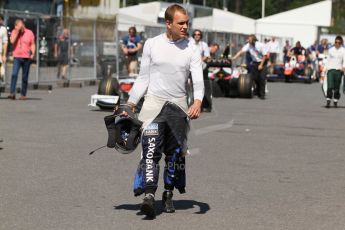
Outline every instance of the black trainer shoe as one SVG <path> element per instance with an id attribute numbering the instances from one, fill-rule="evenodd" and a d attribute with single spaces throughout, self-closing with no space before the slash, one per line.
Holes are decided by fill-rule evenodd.
<path id="1" fill-rule="evenodd" d="M 331 101 L 329 100 L 327 100 L 326 108 L 330 108 L 330 105 Z"/>
<path id="2" fill-rule="evenodd" d="M 154 195 L 152 194 L 146 194 L 143 200 L 143 202 L 141 206 L 141 210 L 140 210 L 142 214 L 146 215 L 148 218 L 153 219 L 154 219 L 156 215 L 154 205 L 155 200 L 154 199 Z"/>
<path id="3" fill-rule="evenodd" d="M 174 204 L 173 206 L 173 201 L 172 199 L 173 195 L 172 191 L 164 191 L 162 197 L 162 199 L 163 211 L 167 213 L 174 213 L 175 211 Z"/>
<path id="4" fill-rule="evenodd" d="M 334 101 L 333 103 L 335 108 L 339 107 L 337 105 L 337 101 Z"/>

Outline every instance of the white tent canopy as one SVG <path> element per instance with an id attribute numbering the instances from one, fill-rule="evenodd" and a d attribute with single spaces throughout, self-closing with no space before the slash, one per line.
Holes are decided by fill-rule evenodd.
<path id="1" fill-rule="evenodd" d="M 193 23 L 193 28 L 204 30 L 214 31 L 229 32 L 245 34 L 255 34 L 255 20 L 250 18 L 226 11 L 221 10 L 217 9 L 213 9 L 212 16 L 202 17 L 198 18 L 194 18 Z"/>
<path id="2" fill-rule="evenodd" d="M 317 38 L 318 28 L 320 26 L 327 27 L 331 25 L 332 0 L 326 0 L 320 2 L 295 9 L 256 20 L 230 12 L 217 9 L 212 9 L 212 15 L 210 16 L 192 18 L 192 27 L 198 29 L 211 31 L 226 32 L 244 34 L 258 34 L 267 36 L 286 37 L 292 38 L 294 42 L 301 41 L 302 45 L 307 46 L 311 45 Z M 142 26 L 147 25 L 161 27 L 165 25 L 158 23 L 158 19 L 170 3 L 160 2 L 150 2 L 119 9 L 119 31 L 127 30 L 130 25 L 135 25 L 140 32 Z"/>
<path id="3" fill-rule="evenodd" d="M 332 0 L 327 0 L 323 1 L 317 3 L 305 6 L 299 8 L 284 12 L 280 13 L 257 20 L 257 22 L 262 23 L 271 23 L 273 22 L 279 24 L 283 24 L 281 23 L 288 24 L 308 25 L 321 26 L 330 26 L 331 22 L 331 18 Z"/>
<path id="4" fill-rule="evenodd" d="M 143 31 L 145 26 L 162 27 L 163 25 L 156 23 L 150 21 L 144 20 L 135 16 L 127 15 L 129 14 L 124 14 L 120 12 L 120 13 L 117 14 L 117 19 L 119 23 L 118 28 L 119 31 L 127 31 L 130 26 L 135 26 L 138 32 L 139 31 Z"/>
<path id="5" fill-rule="evenodd" d="M 119 24 L 119 28 L 117 28 L 121 31 L 125 31 L 129 29 L 127 28 L 131 26 L 136 26 L 137 31 L 142 31 L 144 26 L 150 26 L 161 27 L 165 25 L 163 25 L 158 23 L 157 20 L 158 16 L 162 9 L 162 4 L 159 2 L 151 2 L 149 3 L 145 3 L 133 6 L 122 8 L 119 9 L 118 18 Z"/>
<path id="6" fill-rule="evenodd" d="M 314 43 L 314 42 L 317 39 L 318 27 L 321 26 L 327 27 L 331 25 L 332 0 L 327 0 L 295 9 L 274 15 L 263 18 L 256 21 L 256 34 L 264 34 L 274 36 L 289 37 L 293 37 L 294 42 L 301 41 L 303 46 L 308 46 Z"/>

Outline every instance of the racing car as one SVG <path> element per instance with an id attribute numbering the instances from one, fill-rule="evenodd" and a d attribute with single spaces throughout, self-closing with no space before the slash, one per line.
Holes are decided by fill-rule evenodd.
<path id="1" fill-rule="evenodd" d="M 137 77 L 137 74 L 131 74 L 133 75 L 123 76 L 119 77 L 119 79 L 109 76 L 105 78 L 100 81 L 98 89 L 98 93 L 91 96 L 91 101 L 89 106 L 98 107 L 105 110 L 110 110 L 114 109 L 117 104 L 124 103 L 126 102 L 129 96 L 128 93 L 131 89 Z"/>
<path id="2" fill-rule="evenodd" d="M 267 79 L 269 81 L 276 81 L 295 82 L 299 82 L 312 83 L 314 79 L 313 78 L 313 72 L 314 72 L 311 64 L 307 61 L 305 56 L 303 55 L 300 55 L 296 56 L 292 56 L 289 61 L 282 65 L 269 66 L 268 70 Z"/>
<path id="3" fill-rule="evenodd" d="M 229 59 L 220 59 L 216 60 L 209 61 L 207 65 L 209 72 L 209 77 L 212 82 L 212 93 L 213 97 L 230 97 L 251 98 L 253 97 L 254 87 L 254 83 L 250 75 L 249 75 L 245 65 L 240 65 L 233 68 L 232 65 L 232 61 Z"/>

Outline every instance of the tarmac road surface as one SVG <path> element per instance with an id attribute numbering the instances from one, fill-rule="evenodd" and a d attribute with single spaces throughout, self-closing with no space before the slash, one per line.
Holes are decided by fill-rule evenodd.
<path id="1" fill-rule="evenodd" d="M 111 113 L 94 110 L 87 106 L 91 95 L 97 91 L 97 86 L 78 89 L 58 88 L 49 93 L 45 91 L 29 91 L 30 101 L 0 99 L 0 139 L 2 139 L 0 154 L 0 230 L 54 230 L 165 229 L 201 229 L 214 230 L 218 229 L 293 230 L 318 229 L 345 230 L 345 103 L 342 97 L 337 108 L 324 109 L 325 100 L 322 95 L 319 84 L 299 84 L 269 83 L 269 93 L 266 100 L 246 99 L 214 98 L 214 112 L 202 114 L 201 118 L 193 122 L 189 142 L 191 154 L 187 159 L 187 194 L 174 193 L 176 213 L 168 214 L 160 212 L 162 179 L 156 197 L 157 218 L 149 221 L 138 215 L 141 199 L 133 196 L 132 187 L 134 173 L 140 158 L 140 151 L 124 156 L 111 149 L 103 148 L 90 157 L 89 151 L 106 144 L 107 133 L 102 118 Z"/>

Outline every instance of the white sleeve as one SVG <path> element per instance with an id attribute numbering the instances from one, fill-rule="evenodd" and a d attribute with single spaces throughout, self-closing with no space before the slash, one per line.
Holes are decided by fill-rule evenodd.
<path id="1" fill-rule="evenodd" d="M 258 51 L 262 53 L 262 55 L 266 55 L 266 54 L 270 53 L 270 47 L 272 46 L 265 44 L 261 43 L 257 43 L 256 45 L 256 49 L 257 47 Z"/>
<path id="2" fill-rule="evenodd" d="M 8 43 L 8 38 L 7 29 L 3 26 L 4 27 L 0 27 L 0 30 L 1 30 L 3 31 L 0 31 L 0 33 L 1 34 L 3 35 L 2 42 L 4 43 Z"/>
<path id="3" fill-rule="evenodd" d="M 151 51 L 152 41 L 153 40 L 149 39 L 144 44 L 143 52 L 141 60 L 140 70 L 139 75 L 136 80 L 132 88 L 129 93 L 130 96 L 128 100 L 129 103 L 137 104 L 142 97 L 143 97 L 147 90 L 149 83 L 150 73 L 151 55 Z"/>
<path id="4" fill-rule="evenodd" d="M 345 68 L 345 50 L 343 47 L 343 62 L 342 67 Z M 344 82 L 344 84 L 345 84 L 345 83 Z"/>
<path id="5" fill-rule="evenodd" d="M 244 45 L 241 50 L 243 52 L 247 52 L 249 49 L 249 43 L 248 43 Z"/>
<path id="6" fill-rule="evenodd" d="M 198 99 L 198 100 L 202 101 L 204 96 L 204 88 L 203 75 L 201 58 L 199 49 L 195 48 L 194 50 L 193 48 L 193 52 L 190 64 L 190 70 L 192 78 L 193 84 L 194 95 L 194 99 Z"/>
<path id="7" fill-rule="evenodd" d="M 203 42 L 202 42 L 204 53 L 204 57 L 210 57 L 210 53 L 207 43 Z"/>

